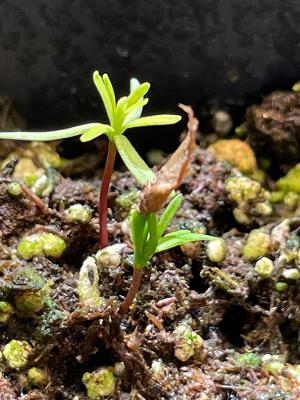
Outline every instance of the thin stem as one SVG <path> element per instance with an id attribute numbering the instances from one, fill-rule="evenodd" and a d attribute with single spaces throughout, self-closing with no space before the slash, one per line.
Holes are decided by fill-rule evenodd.
<path id="1" fill-rule="evenodd" d="M 118 311 L 119 315 L 121 316 L 125 315 L 128 311 L 129 307 L 131 306 L 136 295 L 138 291 L 141 281 L 143 273 L 143 270 L 134 268 L 131 284 L 125 299 L 124 300 L 120 307 Z"/>
<path id="2" fill-rule="evenodd" d="M 108 150 L 105 167 L 102 179 L 102 183 L 99 198 L 98 213 L 99 211 L 99 242 L 100 248 L 108 247 L 108 241 L 107 218 L 107 201 L 108 193 L 111 177 L 113 171 L 116 154 L 116 147 L 113 142 L 109 141 L 109 145 Z"/>

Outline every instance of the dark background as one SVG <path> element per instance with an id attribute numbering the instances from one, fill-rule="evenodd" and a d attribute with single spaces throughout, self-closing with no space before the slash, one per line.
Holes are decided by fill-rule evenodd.
<path id="1" fill-rule="evenodd" d="M 98 119 L 103 114 L 100 102 L 91 79 L 92 71 L 96 69 L 110 74 L 120 96 L 126 94 L 129 77 L 134 76 L 151 82 L 150 104 L 145 112 L 177 112 L 176 106 L 178 101 L 193 104 L 200 115 L 209 103 L 226 105 L 241 116 L 250 101 L 260 101 L 260 96 L 278 88 L 289 88 L 300 76 L 300 0 L 92 0 L 0 0 L 0 91 L 12 97 L 19 111 L 27 118 L 30 128 L 54 128 Z M 151 129 L 151 144 L 162 139 L 161 133 Z M 179 127 L 164 130 L 168 142 L 170 136 L 179 133 Z"/>

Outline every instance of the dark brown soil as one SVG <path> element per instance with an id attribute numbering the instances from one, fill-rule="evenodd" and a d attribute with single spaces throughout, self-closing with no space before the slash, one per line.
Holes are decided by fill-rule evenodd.
<path id="1" fill-rule="evenodd" d="M 234 204 L 226 192 L 224 182 L 233 173 L 230 164 L 218 162 L 213 155 L 204 149 L 198 147 L 189 174 L 181 188 L 184 198 L 184 202 L 170 229 L 181 227 L 196 229 L 204 226 L 209 234 L 224 237 L 227 249 L 226 258 L 221 262 L 209 261 L 204 244 L 196 243 L 156 255 L 146 269 L 140 291 L 130 312 L 121 321 L 116 312 L 130 285 L 132 269 L 132 252 L 124 218 L 129 213 L 121 208 L 115 200 L 122 194 L 137 187 L 128 173 L 114 173 L 109 202 L 109 222 L 110 244 L 125 243 L 121 265 L 101 269 L 99 289 L 106 302 L 103 306 L 88 310 L 80 305 L 76 290 L 79 270 L 84 260 L 98 250 L 97 208 L 99 183 L 97 179 L 72 179 L 61 175 L 51 195 L 44 199 L 46 207 L 41 210 L 29 196 L 13 197 L 7 193 L 7 185 L 12 179 L 7 170 L 0 178 L 0 298 L 14 304 L 16 294 L 38 291 L 22 274 L 28 267 L 51 284 L 51 299 L 42 310 L 27 318 L 14 313 L 6 326 L 0 327 L 0 348 L 13 339 L 26 340 L 34 349 L 26 368 L 14 370 L 6 365 L 5 360 L 0 359 L 0 400 L 28 399 L 71 400 L 84 400 L 88 398 L 81 380 L 84 372 L 93 371 L 101 366 L 111 366 L 120 361 L 125 364 L 125 372 L 117 381 L 117 389 L 113 399 L 179 400 L 196 399 L 237 400 L 300 399 L 299 383 L 289 367 L 300 364 L 299 336 L 300 314 L 299 281 L 291 282 L 285 292 L 274 291 L 274 285 L 279 280 L 280 272 L 275 272 L 271 279 L 260 279 L 253 271 L 254 263 L 242 257 L 242 250 L 252 228 L 236 223 L 232 213 Z M 64 256 L 58 260 L 39 256 L 25 262 L 16 256 L 16 245 L 25 234 L 41 231 L 54 232 L 65 239 L 68 246 Z M 184 362 L 174 355 L 179 340 L 174 331 L 182 322 L 187 322 L 193 331 L 203 337 L 203 346 Z M 63 209 L 77 203 L 89 205 L 93 210 L 93 219 L 89 224 L 71 223 L 66 220 Z M 256 365 L 242 361 L 239 357 L 248 353 L 262 357 L 267 354 L 283 356 L 284 369 L 275 371 L 260 362 Z M 27 381 L 26 370 L 33 366 L 45 368 L 49 377 L 49 384 L 41 388 L 33 388 Z M 158 360 L 163 364 L 159 378 L 153 374 L 152 363 Z M 293 218 L 289 235 L 296 238 L 299 223 Z M 276 263 L 278 256 L 278 247 L 274 246 L 267 255 Z M 269 233 L 279 220 L 266 226 Z M 253 119 L 258 111 L 253 109 Z"/>

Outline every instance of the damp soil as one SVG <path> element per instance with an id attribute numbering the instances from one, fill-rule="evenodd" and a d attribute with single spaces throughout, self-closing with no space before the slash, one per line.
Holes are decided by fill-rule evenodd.
<path id="1" fill-rule="evenodd" d="M 88 400 L 81 376 L 103 366 L 113 366 L 117 363 L 124 363 L 125 368 L 116 378 L 116 390 L 110 399 L 131 400 L 184 399 L 248 400 L 300 399 L 299 374 L 295 372 L 300 361 L 299 339 L 300 311 L 299 280 L 288 281 L 286 291 L 275 291 L 276 282 L 282 281 L 280 266 L 276 266 L 282 248 L 275 244 L 269 248 L 267 255 L 275 264 L 274 275 L 264 280 L 254 272 L 255 261 L 243 257 L 243 249 L 253 228 L 264 227 L 276 243 L 274 230 L 284 220 L 288 220 L 289 230 L 285 235 L 278 229 L 281 241 L 298 236 L 300 222 L 295 214 L 255 215 L 246 225 L 236 221 L 233 210 L 237 207 L 226 187 L 226 181 L 237 169 L 227 162 L 218 161 L 212 152 L 198 146 L 187 177 L 180 189 L 184 196 L 183 204 L 170 229 L 186 227 L 196 229 L 205 228 L 207 233 L 223 238 L 226 244 L 226 257 L 221 261 L 210 261 L 205 243 L 196 243 L 155 255 L 146 268 L 139 293 L 127 315 L 121 319 L 116 312 L 130 285 L 132 270 L 132 250 L 128 233 L 128 210 L 120 205 L 117 200 L 123 194 L 139 188 L 128 172 L 114 172 L 109 199 L 109 244 L 123 243 L 121 263 L 100 268 L 99 290 L 105 301 L 100 307 L 87 309 L 80 304 L 77 292 L 79 271 L 84 260 L 98 251 L 98 232 L 97 211 L 100 171 L 91 172 L 91 168 L 81 169 L 84 162 L 70 164 L 57 172 L 56 182 L 51 193 L 43 197 L 44 208 L 39 206 L 27 192 L 15 198 L 7 192 L 7 186 L 13 179 L 14 165 L 3 170 L 0 177 L 0 298 L 12 304 L 20 293 L 30 293 L 36 290 L 23 276 L 23 271 L 29 268 L 50 284 L 50 300 L 36 314 L 24 316 L 17 311 L 0 328 L 0 349 L 12 340 L 28 341 L 33 349 L 26 366 L 13 370 L 1 355 L 0 363 L 0 400 L 24 399 L 75 400 Z M 38 256 L 26 261 L 17 254 L 17 245 L 25 235 L 43 231 L 55 233 L 66 241 L 67 249 L 60 259 Z M 202 346 L 184 361 L 175 352 L 182 343 L 175 329 L 184 322 L 204 340 Z M 89 223 L 69 222 L 63 210 L 75 204 L 88 205 L 93 211 L 93 218 Z M 33 367 L 43 368 L 47 375 L 47 384 L 36 387 L 28 382 L 27 371 Z M 274 357 L 280 364 L 277 369 L 269 360 Z M 247 206 L 250 215 L 253 205 L 253 200 Z M 160 364 L 159 372 L 153 366 Z M 249 354 L 257 361 L 251 362 Z"/>

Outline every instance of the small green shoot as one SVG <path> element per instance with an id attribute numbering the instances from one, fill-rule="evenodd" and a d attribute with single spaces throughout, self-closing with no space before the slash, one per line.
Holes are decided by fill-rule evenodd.
<path id="1" fill-rule="evenodd" d="M 193 233 L 188 230 L 180 230 L 163 235 L 166 229 L 175 215 L 181 204 L 183 198 L 182 194 L 177 194 L 170 202 L 159 219 L 155 213 L 143 214 L 137 209 L 133 211 L 131 219 L 131 225 L 132 239 L 134 251 L 134 265 L 137 269 L 145 267 L 154 254 L 163 251 L 194 241 L 209 240 L 216 239 L 213 237 L 208 235 Z"/>
<path id="2" fill-rule="evenodd" d="M 170 202 L 162 214 L 159 218 L 156 213 L 143 214 L 137 209 L 134 210 L 131 217 L 131 236 L 134 252 L 134 270 L 132 283 L 126 297 L 119 310 L 120 315 L 124 315 L 128 310 L 134 299 L 139 288 L 142 276 L 142 271 L 153 256 L 157 253 L 191 242 L 209 240 L 213 240 L 217 238 L 207 235 L 194 233 L 188 230 L 180 230 L 163 235 L 164 233 L 181 205 L 183 198 L 182 194 L 177 194 Z"/>
<path id="3" fill-rule="evenodd" d="M 133 211 L 131 217 L 131 237 L 134 253 L 133 276 L 130 288 L 124 300 L 119 309 L 119 314 L 122 316 L 126 314 L 134 299 L 141 283 L 142 275 L 143 270 L 154 254 L 191 242 L 217 239 L 208 235 L 194 233 L 188 230 L 180 230 L 164 234 L 181 205 L 183 198 L 182 194 L 178 194 L 173 197 L 159 218 L 159 213 L 163 206 L 174 190 L 178 188 L 186 174 L 195 149 L 195 134 L 198 126 L 198 122 L 190 108 L 186 106 L 181 106 L 189 115 L 188 133 L 183 141 L 173 154 L 158 172 L 155 179 L 144 187 L 141 196 L 138 208 Z"/>
<path id="4" fill-rule="evenodd" d="M 107 197 L 116 154 L 117 150 L 118 151 L 124 163 L 139 183 L 144 184 L 153 180 L 155 176 L 153 172 L 139 155 L 130 142 L 123 134 L 130 128 L 175 124 L 182 118 L 178 115 L 172 115 L 166 114 L 143 117 L 141 117 L 143 107 L 148 103 L 149 99 L 144 97 L 150 89 L 150 83 L 146 82 L 141 84 L 135 79 L 131 79 L 130 86 L 130 92 L 128 96 L 122 97 L 117 101 L 114 89 L 107 73 L 101 76 L 97 70 L 93 75 L 94 83 L 102 99 L 108 118 L 108 124 L 102 123 L 91 123 L 60 130 L 44 132 L 0 132 L 0 138 L 5 139 L 43 141 L 48 141 L 69 138 L 80 135 L 81 142 L 88 142 L 102 135 L 106 135 L 109 140 L 109 147 L 103 176 L 99 202 L 100 247 L 106 247 L 108 244 L 107 221 Z"/>

